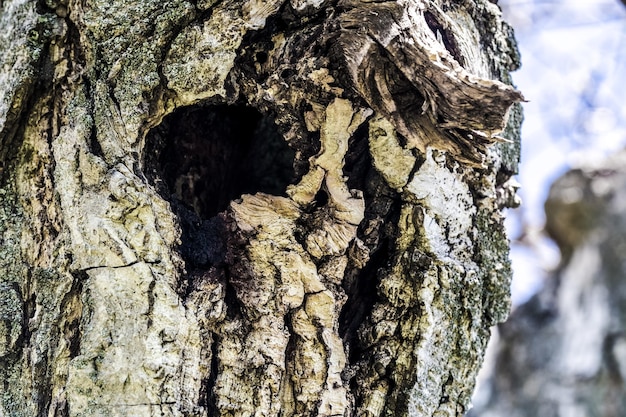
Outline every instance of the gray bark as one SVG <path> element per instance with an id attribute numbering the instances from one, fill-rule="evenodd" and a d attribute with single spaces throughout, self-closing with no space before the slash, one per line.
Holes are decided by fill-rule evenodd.
<path id="1" fill-rule="evenodd" d="M 581 416 L 614 417 L 626 415 L 626 292 L 624 254 L 626 230 L 626 151 L 609 158 L 569 171 L 552 185 L 546 205 L 546 229 L 559 245 L 563 256 L 562 264 L 548 279 L 544 288 L 528 302 L 515 310 L 510 319 L 499 328 L 500 336 L 494 346 L 494 371 L 479 392 L 483 398 L 481 406 L 472 411 L 472 415 L 483 417 L 508 415 L 512 417 L 535 416 L 558 417 Z"/>
<path id="2" fill-rule="evenodd" d="M 506 114 L 523 97 L 506 83 L 517 62 L 513 38 L 496 5 L 486 0 L 361 2 L 356 0 L 140 1 L 6 1 L 0 2 L 0 150 L 1 172 L 0 252 L 0 416 L 332 416 L 457 416 L 466 412 L 491 326 L 508 315 L 510 269 L 500 210 L 515 203 L 515 187 L 508 182 L 517 165 L 519 107 Z"/>

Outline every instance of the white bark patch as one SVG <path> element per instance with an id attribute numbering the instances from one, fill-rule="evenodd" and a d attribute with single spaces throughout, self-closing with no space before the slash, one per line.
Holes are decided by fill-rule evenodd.
<path id="1" fill-rule="evenodd" d="M 464 67 L 472 74 L 483 79 L 488 79 L 492 78 L 491 72 L 487 65 L 488 59 L 484 56 L 485 52 L 480 42 L 479 32 L 473 20 L 467 14 L 449 10 L 448 17 L 445 21 L 458 42 L 458 46 L 464 59 Z M 497 12 L 495 13 L 500 14 L 498 7 L 493 5 Z"/>
<path id="2" fill-rule="evenodd" d="M 451 259 L 461 260 L 467 257 L 468 249 L 472 247 L 472 241 L 473 217 L 476 211 L 468 185 L 462 178 L 445 166 L 445 155 L 435 155 L 435 151 L 429 150 L 426 155 L 426 160 L 405 188 L 424 208 L 424 221 L 423 226 L 426 234 L 425 238 L 432 252 L 436 254 L 440 259 Z"/>
<path id="3" fill-rule="evenodd" d="M 318 9 L 326 0 L 290 0 L 290 4 L 294 9 L 298 11 L 302 11 L 308 8 Z"/>
<path id="4" fill-rule="evenodd" d="M 179 237 L 168 204 L 148 187 L 123 164 L 119 164 L 113 169 L 108 169 L 104 161 L 90 152 L 86 143 L 91 119 L 77 109 L 74 115 L 76 122 L 74 127 L 64 126 L 53 144 L 53 154 L 56 162 L 55 181 L 65 191 L 60 196 L 66 222 L 70 225 L 71 242 L 75 263 L 74 268 L 80 270 L 97 267 L 119 267 L 139 261 L 154 263 L 169 259 L 170 249 Z"/>
<path id="5" fill-rule="evenodd" d="M 441 302 L 436 294 L 440 291 L 437 274 L 431 271 L 425 276 L 425 280 L 419 293 L 419 297 L 424 309 L 421 314 L 419 326 L 420 338 L 415 350 L 415 354 L 417 359 L 416 372 L 417 381 L 411 393 L 408 404 L 408 416 L 413 417 L 428 416 L 433 415 L 437 408 L 445 376 L 446 363 L 449 356 L 447 349 L 441 349 L 444 345 L 443 339 L 449 335 L 448 331 L 440 328 L 439 323 L 446 321 L 446 316 L 442 310 L 437 304 Z"/>
<path id="6" fill-rule="evenodd" d="M 470 190 L 462 175 L 462 169 L 449 168 L 445 155 L 429 148 L 426 159 L 404 188 L 405 203 L 402 208 L 398 225 L 401 232 L 395 244 L 401 255 L 379 285 L 379 295 L 402 313 L 419 304 L 419 314 L 406 314 L 400 321 L 377 320 L 369 343 L 384 344 L 386 339 L 400 333 L 409 343 L 397 352 L 397 366 L 411 367 L 410 363 L 415 362 L 408 406 L 408 416 L 443 415 L 454 415 L 459 412 L 457 401 L 439 401 L 443 396 L 459 394 L 464 376 L 454 374 L 455 360 L 468 360 L 467 355 L 474 351 L 480 333 L 473 327 L 476 319 L 471 308 L 478 300 L 481 282 L 475 278 L 478 267 L 472 257 L 474 242 L 476 210 Z M 413 275 L 407 268 L 415 267 L 415 262 L 423 269 L 414 273 L 418 277 L 414 282 Z M 381 393 L 371 393 L 370 401 L 384 394 L 385 387 L 380 385 Z M 455 327 L 440 326 L 454 316 Z M 424 256 L 427 262 L 415 261 Z M 419 240 L 419 250 L 414 246 Z M 375 404 L 368 403 L 373 409 Z"/>

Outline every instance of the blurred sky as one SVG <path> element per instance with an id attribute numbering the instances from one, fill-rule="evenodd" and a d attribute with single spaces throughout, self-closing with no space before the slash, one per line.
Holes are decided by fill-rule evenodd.
<path id="1" fill-rule="evenodd" d="M 522 58 L 522 68 L 513 74 L 514 82 L 529 102 L 524 104 L 525 119 L 522 128 L 522 160 L 518 180 L 521 184 L 522 208 L 507 212 L 507 227 L 512 243 L 514 278 L 512 291 L 514 306 L 525 301 L 541 286 L 545 271 L 555 267 L 558 262 L 558 250 L 541 232 L 544 221 L 543 205 L 551 183 L 573 165 L 606 155 L 626 146 L 626 7 L 620 0 L 499 0 L 505 18 L 514 28 Z"/>

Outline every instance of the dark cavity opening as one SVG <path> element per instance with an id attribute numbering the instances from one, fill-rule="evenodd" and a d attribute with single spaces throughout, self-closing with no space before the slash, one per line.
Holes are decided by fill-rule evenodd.
<path id="1" fill-rule="evenodd" d="M 294 179 L 293 161 L 294 155 L 271 118 L 250 107 L 217 105 L 219 106 L 193 106 L 179 109 L 165 118 L 161 124 L 150 131 L 147 136 L 144 164 L 145 172 L 148 179 L 167 200 L 176 200 L 195 212 L 201 219 L 208 219 L 225 210 L 230 202 L 243 194 L 261 192 L 276 195 L 284 195 L 286 188 Z"/>
<path id="2" fill-rule="evenodd" d="M 294 179 L 293 161 L 294 155 L 271 118 L 250 107 L 240 106 L 202 106 L 198 105 L 179 109 L 165 118 L 162 123 L 147 134 L 143 164 L 143 170 L 147 179 L 166 200 L 170 201 L 172 209 L 178 218 L 182 233 L 179 250 L 186 264 L 188 274 L 187 282 L 181 282 L 180 292 L 185 293 L 193 286 L 194 276 L 209 270 L 211 266 L 219 266 L 224 264 L 226 246 L 226 231 L 223 216 L 216 216 L 225 210 L 231 201 L 246 193 L 251 194 L 262 192 L 274 195 L 284 195 L 287 187 Z"/>

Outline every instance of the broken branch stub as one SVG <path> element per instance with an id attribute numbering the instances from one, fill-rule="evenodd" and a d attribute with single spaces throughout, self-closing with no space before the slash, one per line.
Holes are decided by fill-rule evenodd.
<path id="1" fill-rule="evenodd" d="M 522 94 L 510 85 L 474 74 L 461 65 L 466 61 L 463 43 L 468 36 L 455 36 L 455 27 L 450 20 L 433 2 L 418 1 L 374 2 L 365 4 L 357 0 L 345 0 L 339 3 L 345 10 L 339 17 L 340 32 L 337 44 L 343 67 L 349 76 L 354 88 L 371 107 L 393 121 L 396 128 L 409 141 L 409 145 L 424 152 L 428 146 L 451 153 L 457 160 L 473 165 L 481 165 L 487 145 L 503 140 L 495 135 L 506 127 L 510 105 L 524 100 Z"/>

